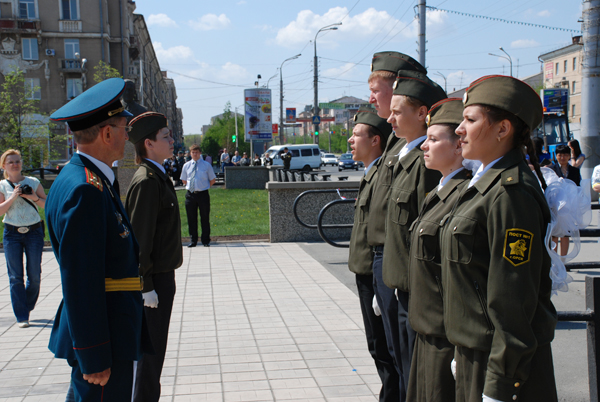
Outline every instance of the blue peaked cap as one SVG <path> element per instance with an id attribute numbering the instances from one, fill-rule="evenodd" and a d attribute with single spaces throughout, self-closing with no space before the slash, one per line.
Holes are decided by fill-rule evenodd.
<path id="1" fill-rule="evenodd" d="M 72 131 L 80 131 L 89 128 L 102 122 L 112 117 L 130 117 L 134 115 L 125 110 L 121 97 L 125 89 L 125 81 L 120 78 L 111 78 L 97 84 L 70 101 L 51 115 L 50 119 L 55 122 L 67 122 Z"/>

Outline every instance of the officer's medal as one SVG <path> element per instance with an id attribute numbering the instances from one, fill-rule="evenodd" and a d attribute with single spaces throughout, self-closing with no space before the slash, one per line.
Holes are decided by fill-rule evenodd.
<path id="1" fill-rule="evenodd" d="M 122 216 L 119 212 L 115 212 L 118 223 L 121 225 L 124 231 L 123 232 L 119 234 L 122 238 L 126 238 L 129 236 L 130 232 L 126 225 L 123 224 L 123 220 Z"/>

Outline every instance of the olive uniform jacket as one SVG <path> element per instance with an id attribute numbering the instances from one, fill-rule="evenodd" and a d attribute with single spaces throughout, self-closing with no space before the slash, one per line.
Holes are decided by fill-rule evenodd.
<path id="1" fill-rule="evenodd" d="M 551 262 L 545 246 L 545 236 L 551 217 L 543 192 L 536 178 L 524 160 L 520 150 L 512 150 L 496 163 L 470 188 L 466 187 L 442 229 L 442 269 L 444 288 L 444 322 L 448 340 L 456 346 L 490 352 L 483 393 L 497 400 L 513 400 L 530 375 L 532 357 L 539 346 L 548 344 L 553 340 L 557 317 L 556 311 L 550 299 L 552 283 L 549 274 Z"/>
<path id="2" fill-rule="evenodd" d="M 410 251 L 410 235 L 409 230 L 412 223 L 417 217 L 421 207 L 428 193 L 438 185 L 441 177 L 440 172 L 426 168 L 420 144 L 413 149 L 394 165 L 390 164 L 384 165 L 381 170 L 391 170 L 393 179 L 390 191 L 385 229 L 385 247 L 383 257 L 383 281 L 388 287 L 406 292 L 409 291 L 408 270 Z M 389 177 L 389 173 L 380 173 Z"/>
<path id="3" fill-rule="evenodd" d="M 140 246 L 140 272 L 144 280 L 144 292 L 154 291 L 153 275 L 174 270 L 182 265 L 183 258 L 180 215 L 177 197 L 171 179 L 151 162 L 144 160 L 134 175 L 126 196 L 126 210 L 130 217 L 135 234 Z"/>
<path id="4" fill-rule="evenodd" d="M 359 190 L 355 204 L 355 208 L 354 221 L 350 241 L 348 265 L 350 270 L 355 274 L 364 275 L 372 275 L 373 254 L 371 248 L 367 242 L 367 231 L 369 219 L 369 207 L 373 186 L 377 179 L 377 161 L 362 179 L 360 183 Z"/>
<path id="5" fill-rule="evenodd" d="M 472 175 L 468 169 L 462 169 L 447 181 L 441 190 L 434 189 L 426 198 L 418 218 L 411 224 L 411 242 L 409 272 L 409 285 L 410 293 L 408 313 L 411 327 L 420 334 L 446 338 L 443 320 L 443 288 L 441 268 L 440 234 L 445 215 L 449 214 L 459 196 L 462 189 L 467 186 Z"/>
<path id="6" fill-rule="evenodd" d="M 367 239 L 369 246 L 373 247 L 378 246 L 383 246 L 385 241 L 385 224 L 389 192 L 392 180 L 392 170 L 388 169 L 382 169 L 382 166 L 394 165 L 397 161 L 399 152 L 405 144 L 405 140 L 397 137 L 392 133 L 388 138 L 385 150 L 380 158 L 374 166 L 377 166 L 378 172 L 376 180 L 374 181 L 372 193 L 370 201 L 370 210 L 375 212 L 370 216 L 370 220 L 367 231 Z"/>
<path id="7" fill-rule="evenodd" d="M 50 337 L 49 348 L 57 357 L 77 361 L 83 373 L 88 374 L 101 372 L 111 367 L 113 360 L 138 361 L 142 354 L 143 314 L 143 304 L 138 273 L 138 246 L 123 206 L 114 189 L 102 172 L 88 159 L 76 153 L 54 181 L 47 198 L 45 210 L 50 240 L 60 268 L 63 297 L 56 316 Z M 137 278 L 137 290 L 112 291 L 109 279 L 132 278 L 133 283 Z"/>

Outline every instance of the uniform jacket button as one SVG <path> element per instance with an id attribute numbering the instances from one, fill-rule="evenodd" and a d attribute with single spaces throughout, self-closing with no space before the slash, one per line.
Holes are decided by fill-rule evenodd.
<path id="1" fill-rule="evenodd" d="M 521 383 L 517 382 L 513 385 L 517 388 L 521 385 L 519 384 Z"/>
<path id="2" fill-rule="evenodd" d="M 419 232 L 419 233 L 423 233 L 423 229 L 421 228 Z"/>
<path id="3" fill-rule="evenodd" d="M 516 401 L 517 399 L 517 395 L 513 395 L 512 399 Z"/>
<path id="4" fill-rule="evenodd" d="M 453 231 L 456 231 L 457 229 L 456 225 L 453 229 Z"/>

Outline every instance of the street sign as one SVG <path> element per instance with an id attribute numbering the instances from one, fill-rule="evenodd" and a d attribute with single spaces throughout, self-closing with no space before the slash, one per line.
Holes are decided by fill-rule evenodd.
<path id="1" fill-rule="evenodd" d="M 321 120 L 320 116 L 313 116 L 312 119 L 312 123 L 315 124 L 320 124 Z"/>

